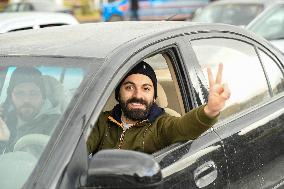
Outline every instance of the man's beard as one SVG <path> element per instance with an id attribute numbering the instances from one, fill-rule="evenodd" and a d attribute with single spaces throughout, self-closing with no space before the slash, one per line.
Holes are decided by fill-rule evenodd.
<path id="1" fill-rule="evenodd" d="M 33 120 L 37 113 L 38 113 L 35 107 L 30 104 L 26 103 L 27 104 L 24 104 L 18 108 L 17 113 L 20 118 L 24 121 L 29 121 Z"/>
<path id="2" fill-rule="evenodd" d="M 134 97 L 130 99 L 125 102 L 125 101 L 120 100 L 120 105 L 125 117 L 133 121 L 142 121 L 147 119 L 148 115 L 153 104 L 153 102 L 147 103 L 148 102 L 142 99 L 139 99 Z M 144 105 L 145 105 L 146 109 L 142 109 L 136 108 L 138 109 L 132 109 L 128 108 L 128 104 L 131 103 L 140 103 Z"/>

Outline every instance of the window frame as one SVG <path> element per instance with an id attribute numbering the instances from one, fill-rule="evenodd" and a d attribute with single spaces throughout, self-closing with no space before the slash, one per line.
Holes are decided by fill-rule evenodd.
<path id="1" fill-rule="evenodd" d="M 190 79 L 188 73 L 185 61 L 185 49 L 189 49 L 186 43 L 183 42 L 183 37 L 168 39 L 163 41 L 159 41 L 155 44 L 150 45 L 138 52 L 137 51 L 130 57 L 124 59 L 119 69 L 113 76 L 105 89 L 104 94 L 100 99 L 99 105 L 92 111 L 97 113 L 92 114 L 85 128 L 88 128 L 84 131 L 84 135 L 83 139 L 86 140 L 95 124 L 100 114 L 103 110 L 107 102 L 113 91 L 118 84 L 127 72 L 139 62 L 144 59 L 152 56 L 156 54 L 163 53 L 167 54 L 171 60 L 172 65 L 174 73 L 171 72 L 171 76 L 176 78 L 178 86 L 174 86 L 179 88 L 180 97 L 182 98 L 183 107 L 182 109 L 186 112 L 182 112 L 182 115 L 192 109 L 198 106 L 197 104 L 191 103 L 196 101 L 194 95 L 187 95 L 190 93 L 192 94 L 193 89 L 192 88 Z M 166 151 L 161 150 L 154 153 L 160 158 L 166 155 L 172 151 L 180 148 L 185 145 L 187 145 L 193 141 L 189 140 L 187 142 L 172 146 L 172 150 Z M 114 61 L 119 61 L 113 56 Z M 109 61 L 112 61 L 110 57 Z M 208 132 L 203 133 L 202 135 Z M 101 107 L 98 109 L 96 108 Z"/>
<path id="2" fill-rule="evenodd" d="M 270 95 L 271 93 L 271 98 L 274 98 L 276 96 L 282 96 L 284 95 L 284 91 L 280 92 L 281 93 L 274 94 L 273 91 L 270 79 L 269 78 L 268 71 L 267 73 L 267 68 L 264 64 L 262 57 L 260 54 L 260 50 L 261 51 L 271 59 L 279 69 L 283 76 L 284 79 L 284 65 L 269 52 L 265 51 L 263 51 L 265 50 L 259 47 L 255 47 L 256 49 L 257 54 L 262 65 L 266 79 L 267 79 L 267 83 L 269 87 Z"/>

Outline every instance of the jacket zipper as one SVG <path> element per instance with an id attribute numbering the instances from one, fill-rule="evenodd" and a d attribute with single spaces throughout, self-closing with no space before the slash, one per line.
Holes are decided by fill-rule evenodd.
<path id="1" fill-rule="evenodd" d="M 121 149 L 123 143 L 125 138 L 125 134 L 127 130 L 131 129 L 132 127 L 142 123 L 148 121 L 148 119 L 146 120 L 141 121 L 129 127 L 128 129 L 124 130 L 124 129 L 123 125 L 114 119 L 113 117 L 109 116 L 108 118 L 113 122 L 117 124 L 117 125 L 123 129 L 123 131 L 120 136 L 119 142 L 118 149 Z M 144 146 L 144 142 L 143 140 L 143 144 Z"/>
<path id="2" fill-rule="evenodd" d="M 124 141 L 125 133 L 128 129 L 130 129 L 129 127 L 127 130 L 123 130 L 123 131 L 120 136 L 119 142 L 118 149 L 121 149 L 123 141 Z"/>

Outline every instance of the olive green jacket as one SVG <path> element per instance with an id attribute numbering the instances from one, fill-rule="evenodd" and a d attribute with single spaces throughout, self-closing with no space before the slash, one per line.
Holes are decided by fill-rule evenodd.
<path id="1" fill-rule="evenodd" d="M 93 154 L 102 149 L 126 149 L 144 152 L 147 153 L 153 153 L 173 143 L 195 139 L 217 122 L 217 118 L 209 118 L 204 112 L 204 105 L 203 105 L 187 113 L 181 117 L 176 117 L 166 114 L 163 109 L 156 106 L 155 105 L 152 112 L 154 116 L 148 118 L 147 120 L 137 123 L 126 130 L 123 130 L 123 126 L 120 120 L 121 112 L 120 107 L 115 107 L 112 112 L 103 112 L 100 116 L 96 124 L 92 130 L 87 140 L 87 144 L 88 152 Z M 113 112 L 118 112 L 119 110 L 118 116 Z"/>

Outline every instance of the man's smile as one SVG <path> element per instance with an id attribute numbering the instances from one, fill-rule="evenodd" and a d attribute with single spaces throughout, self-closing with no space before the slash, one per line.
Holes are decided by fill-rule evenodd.
<path id="1" fill-rule="evenodd" d="M 128 103 L 129 108 L 134 109 L 145 109 L 146 108 L 145 104 L 140 103 L 136 102 L 131 102 L 133 103 Z"/>

